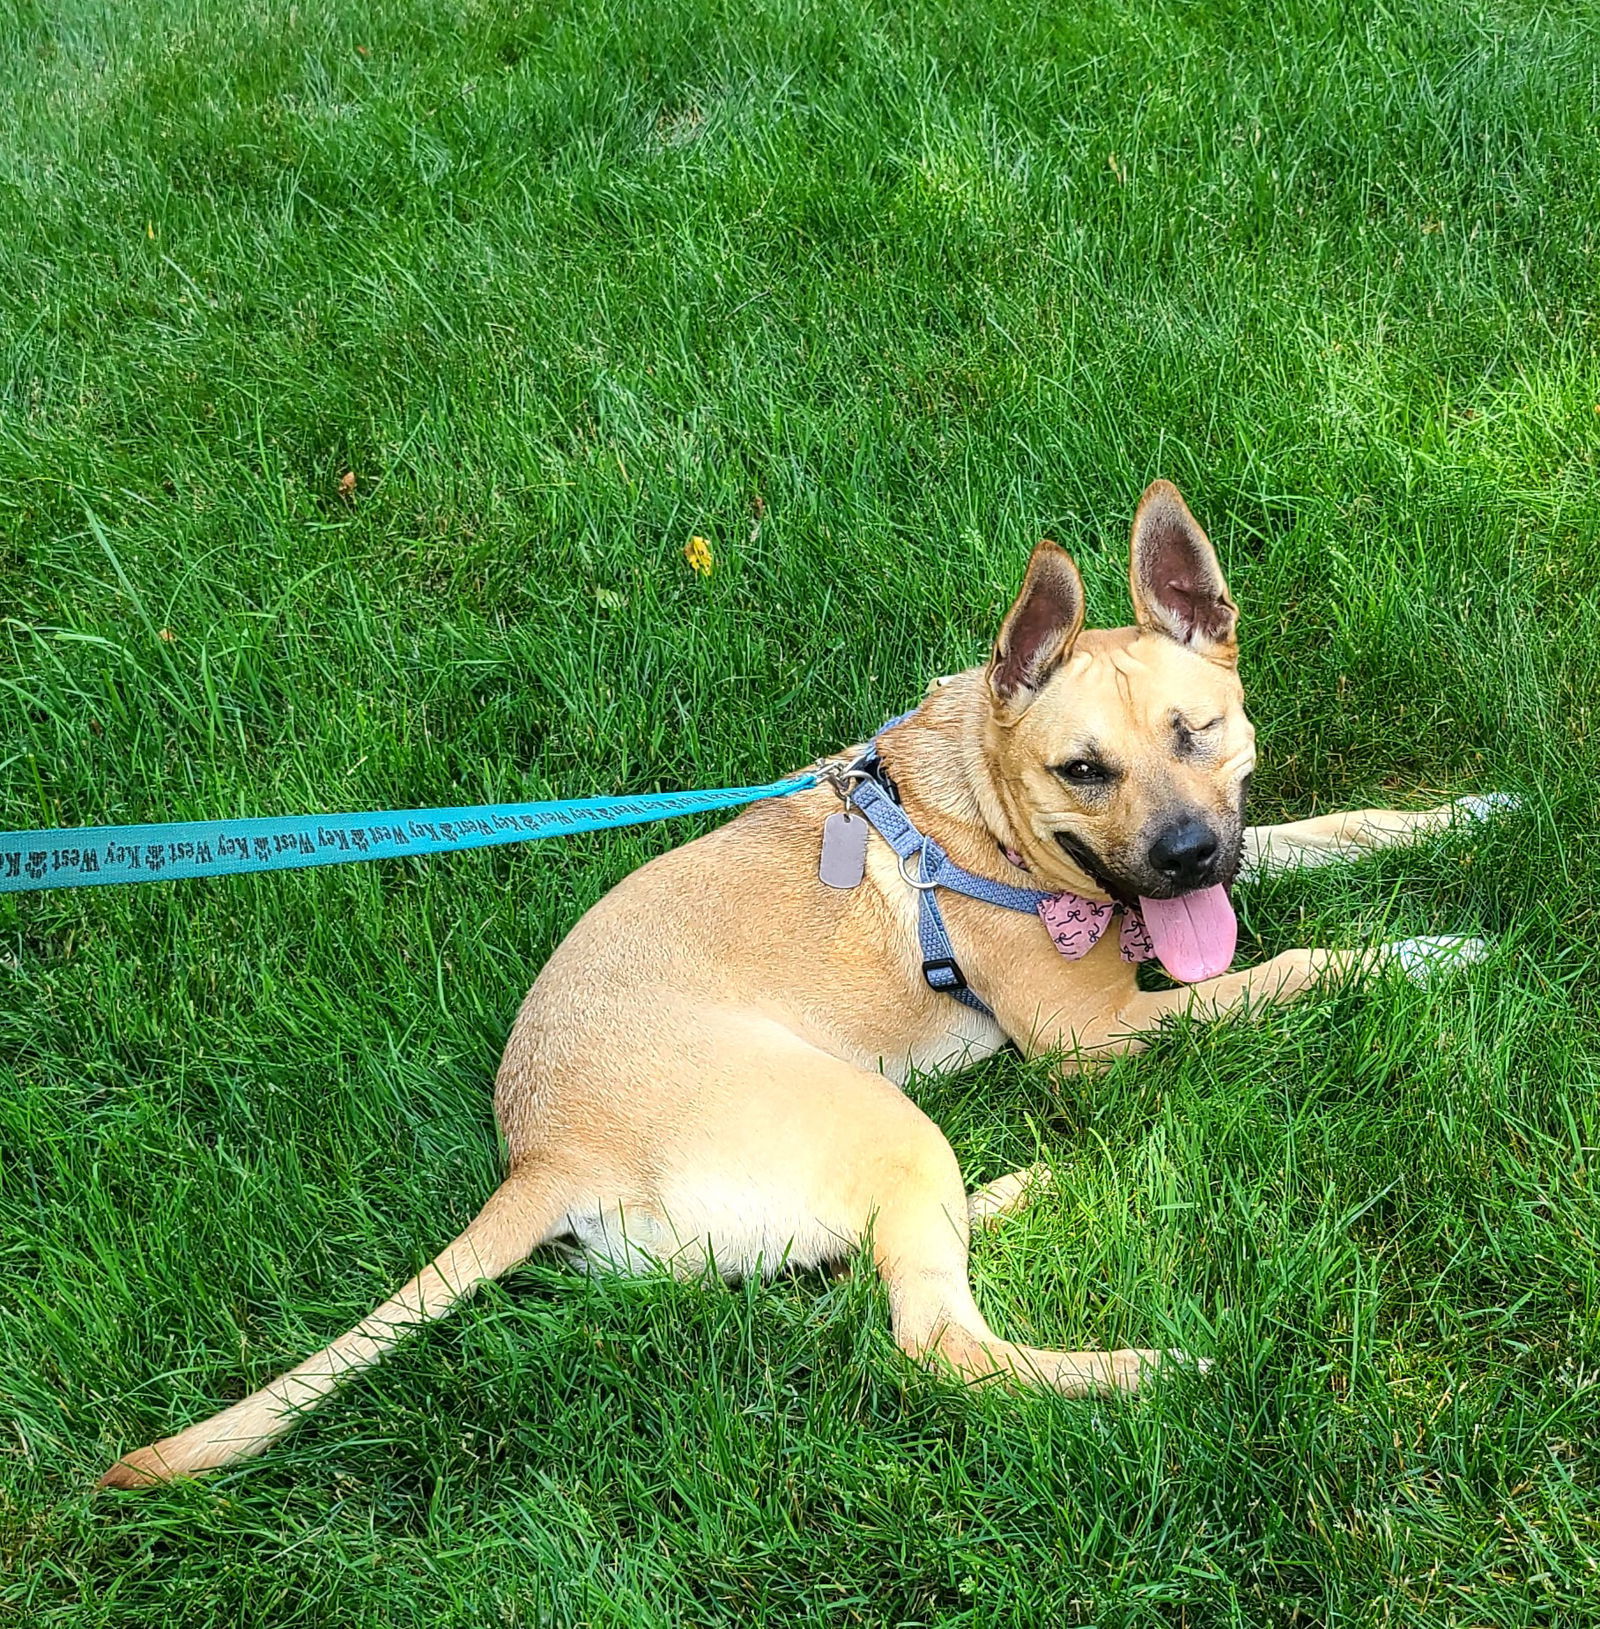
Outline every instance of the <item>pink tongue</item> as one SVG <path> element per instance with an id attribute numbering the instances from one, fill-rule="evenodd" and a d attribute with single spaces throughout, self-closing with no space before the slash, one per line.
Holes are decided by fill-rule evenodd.
<path id="1" fill-rule="evenodd" d="M 1237 939 L 1237 922 L 1226 888 L 1220 885 L 1167 899 L 1140 897 L 1141 911 L 1153 949 L 1167 972 L 1181 982 L 1192 983 L 1218 976 L 1230 967 Z"/>

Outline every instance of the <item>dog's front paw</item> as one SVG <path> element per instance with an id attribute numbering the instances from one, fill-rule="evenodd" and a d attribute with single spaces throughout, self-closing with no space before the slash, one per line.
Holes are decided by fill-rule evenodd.
<path id="1" fill-rule="evenodd" d="M 1455 799 L 1446 807 L 1451 811 L 1453 822 L 1470 823 L 1482 822 L 1500 814 L 1519 811 L 1523 806 L 1523 800 L 1517 794 L 1504 792 L 1493 792 L 1482 794 L 1468 794 Z"/>
<path id="2" fill-rule="evenodd" d="M 1421 936 L 1383 945 L 1378 952 L 1379 963 L 1397 966 L 1405 976 L 1420 985 L 1425 985 L 1462 967 L 1482 961 L 1488 954 L 1490 946 L 1484 939 L 1464 936 Z"/>

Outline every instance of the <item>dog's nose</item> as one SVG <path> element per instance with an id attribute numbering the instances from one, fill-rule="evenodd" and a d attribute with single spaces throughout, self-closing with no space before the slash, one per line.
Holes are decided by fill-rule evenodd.
<path id="1" fill-rule="evenodd" d="M 1211 875 L 1218 851 L 1217 837 L 1204 822 L 1194 817 L 1186 817 L 1165 829 L 1149 848 L 1148 858 L 1155 870 L 1181 889 L 1192 889 L 1206 883 Z"/>

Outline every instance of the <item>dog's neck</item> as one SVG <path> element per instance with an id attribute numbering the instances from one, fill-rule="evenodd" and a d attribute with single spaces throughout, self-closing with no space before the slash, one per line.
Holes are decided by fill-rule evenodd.
<path id="1" fill-rule="evenodd" d="M 1006 859 L 1004 851 L 1024 849 L 1001 795 L 1001 772 L 992 737 L 994 726 L 988 692 L 987 669 L 980 667 L 953 676 L 930 693 L 910 718 L 884 732 L 879 741 L 880 757 L 914 826 L 938 842 L 956 864 L 978 875 L 1022 886 L 1042 886 Z M 1064 856 L 1059 864 L 1067 888 L 1091 900 L 1104 901 L 1110 897 Z"/>

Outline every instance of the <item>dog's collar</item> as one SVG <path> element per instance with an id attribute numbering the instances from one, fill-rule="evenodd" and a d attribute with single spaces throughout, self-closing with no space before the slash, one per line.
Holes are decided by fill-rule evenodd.
<path id="1" fill-rule="evenodd" d="M 866 752 L 850 766 L 852 785 L 847 802 L 866 819 L 896 854 L 902 878 L 919 893 L 918 929 L 925 983 L 935 989 L 992 1018 L 993 1012 L 969 986 L 957 960 L 935 892 L 944 888 L 1002 908 L 1038 914 L 1058 951 L 1069 959 L 1080 959 L 1098 942 L 1116 911 L 1123 910 L 1120 950 L 1125 962 L 1148 960 L 1154 953 L 1140 915 L 1116 903 L 1093 901 L 1073 893 L 1021 888 L 973 873 L 953 862 L 934 838 L 919 832 L 901 806 L 898 790 L 882 763 L 876 736 Z M 1007 860 L 1027 872 L 1021 856 L 1001 845 Z M 907 869 L 914 857 L 915 875 Z"/>

